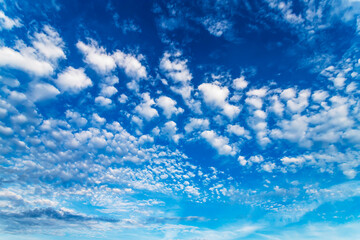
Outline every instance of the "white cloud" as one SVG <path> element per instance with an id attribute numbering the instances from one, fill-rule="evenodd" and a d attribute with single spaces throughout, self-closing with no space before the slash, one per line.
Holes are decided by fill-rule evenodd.
<path id="1" fill-rule="evenodd" d="M 64 59 L 66 58 L 65 54 L 63 50 L 64 46 L 64 43 L 62 39 L 59 35 L 55 30 L 55 29 L 48 25 L 47 25 L 43 27 L 43 32 L 34 34 L 34 39 L 32 42 L 32 44 L 37 51 L 40 53 L 48 59 L 52 61 L 55 61 L 59 59 Z"/>
<path id="2" fill-rule="evenodd" d="M 146 69 L 141 63 L 138 58 L 130 54 L 127 54 L 119 50 L 117 50 L 113 55 L 114 58 L 116 63 L 120 68 L 124 69 L 125 74 L 129 77 L 136 80 L 143 79 L 147 78 L 147 73 Z"/>
<path id="3" fill-rule="evenodd" d="M 76 69 L 72 67 L 67 67 L 69 68 L 65 69 L 62 73 L 58 74 L 58 76 L 57 80 L 55 80 L 56 85 L 63 91 L 66 91 L 72 93 L 78 93 L 84 89 L 88 87 L 92 86 L 92 81 L 87 76 L 85 73 L 83 68 Z"/>
<path id="4" fill-rule="evenodd" d="M 346 93 L 350 93 L 357 89 L 357 83 L 353 82 L 352 82 L 348 84 L 346 88 Z"/>
<path id="5" fill-rule="evenodd" d="M 68 110 L 64 113 L 66 114 L 66 118 L 71 119 L 69 120 L 71 123 L 75 123 L 77 127 L 84 127 L 87 123 L 88 121 L 77 112 L 71 111 L 72 110 Z"/>
<path id="6" fill-rule="evenodd" d="M 175 107 L 177 103 L 176 101 L 166 96 L 160 96 L 156 101 L 156 105 L 162 108 L 164 115 L 169 119 L 174 114 L 176 115 L 184 112 L 184 110 L 183 109 L 179 107 L 180 108 Z"/>
<path id="7" fill-rule="evenodd" d="M 171 139 L 176 143 L 178 143 L 179 139 L 183 137 L 182 136 L 181 134 L 176 134 L 178 129 L 177 126 L 177 124 L 173 121 L 169 121 L 165 123 L 163 128 L 161 128 L 161 132 L 170 139 Z"/>
<path id="8" fill-rule="evenodd" d="M 13 130 L 10 128 L 5 126 L 1 126 L 0 124 L 0 134 L 7 136 L 9 136 L 13 134 Z"/>
<path id="9" fill-rule="evenodd" d="M 258 164 L 263 162 L 264 160 L 263 156 L 261 155 L 254 155 L 256 156 L 251 156 L 247 161 L 246 158 L 243 156 L 239 156 L 238 158 L 238 162 L 243 166 L 247 165 L 251 166 L 255 163 Z M 275 168 L 275 164 L 273 164 L 268 162 L 263 164 L 261 166 L 264 171 L 271 172 Z"/>
<path id="10" fill-rule="evenodd" d="M 225 137 L 219 136 L 212 130 L 202 131 L 201 135 L 211 146 L 217 150 L 220 155 L 235 155 L 235 153 L 233 149 L 229 144 L 228 146 L 229 140 L 229 139 Z"/>
<path id="11" fill-rule="evenodd" d="M 227 87 L 221 87 L 217 85 L 208 83 L 202 83 L 198 88 L 201 92 L 204 100 L 207 105 L 211 107 L 212 106 L 214 106 L 222 109 L 223 110 L 223 114 L 230 118 L 230 119 L 234 119 L 240 112 L 240 108 L 236 106 L 230 104 L 226 101 L 227 97 L 228 99 L 229 91 Z"/>
<path id="12" fill-rule="evenodd" d="M 296 157 L 283 157 L 281 160 L 282 163 L 286 165 L 293 164 L 299 165 L 305 162 L 305 158 L 300 156 Z"/>
<path id="13" fill-rule="evenodd" d="M 239 161 L 240 165 L 245 166 L 247 163 L 248 162 L 244 156 L 239 156 L 238 159 L 238 163 Z"/>
<path id="14" fill-rule="evenodd" d="M 261 110 L 257 110 L 253 112 L 254 116 L 260 119 L 266 119 L 267 118 L 267 114 L 263 111 Z"/>
<path id="15" fill-rule="evenodd" d="M 207 18 L 202 22 L 203 24 L 209 32 L 211 34 L 217 37 L 219 37 L 223 35 L 224 33 L 230 29 L 231 29 L 232 24 L 228 21 L 224 19 L 222 20 L 215 19 L 210 17 L 211 18 Z"/>
<path id="16" fill-rule="evenodd" d="M 275 163 L 265 162 L 267 163 L 262 164 L 261 166 L 262 170 L 270 173 L 274 170 L 276 166 Z"/>
<path id="17" fill-rule="evenodd" d="M 246 98 L 245 101 L 247 104 L 259 109 L 261 109 L 263 104 L 263 100 L 261 98 L 255 97 L 249 97 L 251 98 Z"/>
<path id="18" fill-rule="evenodd" d="M 320 90 L 315 91 L 312 95 L 312 99 L 313 101 L 318 103 L 321 102 L 322 102 L 328 98 L 329 96 L 328 92 L 326 91 Z"/>
<path id="19" fill-rule="evenodd" d="M 191 97 L 191 94 L 193 90 L 193 87 L 191 85 L 187 84 L 179 84 L 181 85 L 171 86 L 170 88 L 172 91 L 182 96 L 182 97 L 186 102 L 189 106 L 189 101 Z"/>
<path id="20" fill-rule="evenodd" d="M 148 121 L 149 121 L 153 118 L 159 116 L 159 115 L 156 109 L 151 107 L 156 104 L 155 103 L 153 99 L 152 100 L 149 93 L 144 93 L 140 96 L 142 96 L 143 100 L 138 106 L 136 106 L 135 110 L 137 113 Z"/>
<path id="21" fill-rule="evenodd" d="M 121 94 L 118 99 L 119 102 L 122 103 L 126 103 L 128 99 L 128 98 L 125 94 Z"/>
<path id="22" fill-rule="evenodd" d="M 271 99 L 272 104 L 270 108 L 268 109 L 273 112 L 278 116 L 281 117 L 283 116 L 284 108 L 284 104 L 279 101 L 278 96 L 272 96 Z"/>
<path id="23" fill-rule="evenodd" d="M 57 32 L 50 26 L 47 25 L 43 27 L 43 32 L 37 33 L 34 34 L 34 37 L 30 37 L 33 47 L 26 46 L 22 40 L 17 40 L 14 49 L 5 46 L 0 48 L 0 66 L 12 68 L 24 71 L 30 74 L 42 77 L 51 75 L 54 70 L 54 66 L 59 58 L 66 58 L 66 57 L 63 51 L 64 45 L 63 41 Z"/>
<path id="24" fill-rule="evenodd" d="M 295 113 L 300 113 L 305 110 L 308 105 L 309 105 L 309 101 L 308 100 L 311 94 L 311 92 L 309 89 L 305 89 L 300 91 L 297 98 L 291 98 L 291 99 L 287 101 L 287 108 L 290 112 Z"/>
<path id="25" fill-rule="evenodd" d="M 208 119 L 202 119 L 194 118 L 190 118 L 190 122 L 185 125 L 184 129 L 186 133 L 189 133 L 195 130 L 204 130 L 209 128 L 209 124 L 210 124 Z"/>
<path id="26" fill-rule="evenodd" d="M 351 129 L 347 130 L 347 131 L 343 133 L 343 138 L 353 143 L 360 143 L 360 130 L 358 129 Z"/>
<path id="27" fill-rule="evenodd" d="M 52 85 L 47 83 L 36 83 L 30 87 L 31 91 L 30 94 L 31 96 L 30 97 L 34 102 L 39 101 L 50 99 L 56 97 L 59 93 L 60 95 L 60 91 Z"/>
<path id="28" fill-rule="evenodd" d="M 92 120 L 97 123 L 102 124 L 106 123 L 106 119 L 101 117 L 96 113 L 93 113 L 92 116 Z"/>
<path id="29" fill-rule="evenodd" d="M 21 114 L 17 114 L 19 115 L 13 116 L 11 118 L 12 122 L 16 124 L 22 124 L 27 122 L 28 120 L 28 119 L 25 115 Z"/>
<path id="30" fill-rule="evenodd" d="M 18 103 L 22 103 L 26 101 L 27 100 L 27 96 L 24 94 L 20 92 L 15 91 L 11 91 L 9 96 L 9 100 L 11 100 L 13 102 Z"/>
<path id="31" fill-rule="evenodd" d="M 294 98 L 296 95 L 296 90 L 293 88 L 289 88 L 284 90 L 283 90 L 280 95 L 280 98 L 287 100 Z"/>
<path id="32" fill-rule="evenodd" d="M 245 89 L 248 85 L 248 82 L 246 81 L 244 76 L 241 76 L 241 77 L 234 79 L 232 85 L 234 89 L 239 90 Z"/>
<path id="33" fill-rule="evenodd" d="M 95 103 L 101 106 L 108 106 L 112 104 L 112 100 L 108 98 L 101 96 L 99 96 L 95 98 Z"/>
<path id="34" fill-rule="evenodd" d="M 264 87 L 260 89 L 254 89 L 250 90 L 245 94 L 248 96 L 252 96 L 260 98 L 262 98 L 266 96 L 267 92 L 268 91 L 266 87 Z"/>
<path id="35" fill-rule="evenodd" d="M 260 163 L 264 161 L 264 159 L 262 155 L 254 155 L 256 156 L 252 156 L 249 158 L 249 162 L 254 163 Z"/>
<path id="36" fill-rule="evenodd" d="M 165 52 L 161 60 L 159 65 L 160 69 L 165 76 L 172 81 L 172 85 L 169 87 L 172 91 L 182 96 L 187 106 L 195 112 L 199 113 L 201 112 L 199 103 L 195 101 L 191 98 L 191 94 L 193 90 L 191 83 L 192 75 L 189 70 L 187 64 L 187 60 L 181 58 L 181 52 L 179 51 L 174 53 Z M 166 80 L 162 82 L 167 82 Z"/>
<path id="37" fill-rule="evenodd" d="M 38 59 L 34 52 L 34 49 L 30 48 L 21 49 L 20 51 L 16 51 L 10 48 L 6 47 L 0 47 L 0 66 L 12 68 L 24 71 L 28 73 L 33 74 L 39 76 L 47 76 L 52 74 L 54 69 L 51 64 L 45 61 Z"/>
<path id="38" fill-rule="evenodd" d="M 357 173 L 358 172 L 353 169 L 347 169 L 343 171 L 343 174 L 349 179 L 354 179 L 356 177 Z"/>
<path id="39" fill-rule="evenodd" d="M 229 124 L 228 126 L 227 124 L 227 128 L 226 131 L 237 136 L 244 136 L 246 134 L 246 130 L 242 127 L 238 125 L 233 125 Z"/>
<path id="40" fill-rule="evenodd" d="M 165 52 L 160 62 L 160 69 L 164 72 L 166 76 L 170 78 L 176 83 L 181 82 L 183 83 L 188 82 L 192 80 L 192 75 L 187 67 L 187 60 L 182 60 L 178 58 L 181 56 L 181 53 L 179 52 L 172 54 Z"/>
<path id="41" fill-rule="evenodd" d="M 5 29 L 10 30 L 14 27 L 20 27 L 23 25 L 20 22 L 20 20 L 16 18 L 17 19 L 12 19 L 6 16 L 4 12 L 2 11 L 0 11 L 0 30 Z"/>
<path id="42" fill-rule="evenodd" d="M 333 81 L 335 87 L 340 89 L 344 87 L 346 79 L 344 75 L 344 73 L 338 73 L 336 77 L 332 78 L 329 79 L 332 81 Z"/>
<path id="43" fill-rule="evenodd" d="M 110 97 L 117 93 L 119 91 L 113 86 L 103 86 L 101 90 L 100 95 L 104 96 L 105 97 Z"/>
<path id="44" fill-rule="evenodd" d="M 89 39 L 89 44 L 87 45 L 81 41 L 79 41 L 76 45 L 79 50 L 83 53 L 85 57 L 84 61 L 88 64 L 96 71 L 99 73 L 103 74 L 107 74 L 114 70 L 116 66 L 114 58 L 110 55 L 106 53 L 106 49 L 102 47 L 99 47 L 97 42 L 93 39 Z"/>
<path id="45" fill-rule="evenodd" d="M 292 142 L 296 142 L 300 144 L 301 146 L 305 147 L 309 147 L 313 144 L 312 143 L 308 138 L 308 127 L 309 121 L 307 117 L 298 115 L 293 115 L 291 119 L 292 120 L 283 120 L 277 124 L 281 127 L 281 130 L 277 129 L 272 129 L 271 134 L 272 138 L 277 139 L 286 139 Z"/>

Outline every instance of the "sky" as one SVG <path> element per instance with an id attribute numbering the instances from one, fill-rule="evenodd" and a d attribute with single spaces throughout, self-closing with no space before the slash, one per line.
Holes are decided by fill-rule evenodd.
<path id="1" fill-rule="evenodd" d="M 58 0 L 0 0 L 0 239 L 50 240 L 67 239 L 233 240 L 238 239 L 329 239 L 360 239 L 360 2 L 355 0 L 299 0 L 289 1 L 267 0 L 201 0 L 193 1 L 171 0 L 106 1 Z"/>

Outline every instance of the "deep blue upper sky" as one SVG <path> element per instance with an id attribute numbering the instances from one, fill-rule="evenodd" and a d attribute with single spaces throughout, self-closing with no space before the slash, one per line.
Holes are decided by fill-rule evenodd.
<path id="1" fill-rule="evenodd" d="M 12 1 L 0 0 L 0 239 L 296 239 L 360 239 L 360 178 L 360 106 L 359 102 L 360 56 L 360 4 L 357 0 L 283 1 L 110 1 Z"/>

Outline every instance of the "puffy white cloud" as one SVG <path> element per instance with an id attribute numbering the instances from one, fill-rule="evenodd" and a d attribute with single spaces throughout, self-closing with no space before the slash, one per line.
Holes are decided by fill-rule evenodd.
<path id="1" fill-rule="evenodd" d="M 112 100 L 108 98 L 101 96 L 99 96 L 95 98 L 95 103 L 101 106 L 108 106 L 112 104 Z"/>
<path id="2" fill-rule="evenodd" d="M 184 110 L 183 109 L 179 107 L 180 108 L 175 107 L 177 103 L 176 101 L 166 96 L 160 96 L 156 101 L 156 105 L 162 108 L 164 115 L 169 119 L 174 114 L 176 115 L 184 112 Z"/>
<path id="3" fill-rule="evenodd" d="M 242 127 L 238 125 L 233 125 L 229 124 L 228 126 L 227 124 L 227 128 L 226 131 L 237 136 L 245 136 L 243 135 L 247 134 L 247 132 L 244 127 Z"/>
<path id="4" fill-rule="evenodd" d="M 301 90 L 299 93 L 297 98 L 293 98 L 287 101 L 287 107 L 291 112 L 296 113 L 300 113 L 305 110 L 305 109 L 309 104 L 308 100 L 311 94 L 311 91 L 307 89 L 305 90 Z"/>
<path id="5" fill-rule="evenodd" d="M 267 115 L 264 111 L 260 110 L 255 110 L 257 111 L 253 111 L 255 112 L 253 113 L 255 117 L 259 118 L 260 119 L 266 119 Z"/>
<path id="6" fill-rule="evenodd" d="M 253 115 L 247 119 L 247 121 L 250 127 L 255 131 L 257 140 L 260 145 L 260 146 L 264 147 L 270 143 L 271 142 L 269 138 L 268 137 L 268 132 L 266 119 L 267 117 L 267 113 L 259 109 L 254 108 L 256 109 L 250 109 L 250 113 Z M 256 97 L 255 99 L 261 99 Z M 248 98 L 245 100 L 249 99 L 253 98 Z"/>
<path id="7" fill-rule="evenodd" d="M 219 37 L 223 35 L 224 33 L 230 29 L 231 29 L 232 25 L 228 20 L 222 19 L 222 20 L 211 18 L 213 17 L 209 17 L 202 21 L 203 24 L 209 32 L 211 34 L 217 37 Z"/>
<path id="8" fill-rule="evenodd" d="M 0 108 L 0 118 L 3 118 L 7 116 L 8 112 L 6 109 L 2 108 Z"/>
<path id="9" fill-rule="evenodd" d="M 240 165 L 245 166 L 248 162 L 244 156 L 239 156 L 238 159 L 238 163 L 239 161 Z"/>
<path id="10" fill-rule="evenodd" d="M 101 117 L 96 113 L 93 113 L 92 116 L 92 120 L 96 123 L 102 124 L 106 123 L 106 119 Z"/>
<path id="11" fill-rule="evenodd" d="M 122 103 L 126 103 L 128 99 L 128 98 L 125 94 L 121 94 L 118 99 L 119 102 Z"/>
<path id="12" fill-rule="evenodd" d="M 66 118 L 70 119 L 71 124 L 72 123 L 75 123 L 77 127 L 82 127 L 86 125 L 88 121 L 83 117 L 81 117 L 80 113 L 69 110 L 68 110 L 64 113 L 66 114 Z"/>
<path id="13" fill-rule="evenodd" d="M 19 115 L 13 116 L 11 117 L 11 121 L 16 124 L 23 124 L 27 122 L 28 120 L 28 119 L 25 115 L 21 114 L 17 114 Z"/>
<path id="14" fill-rule="evenodd" d="M 329 79 L 332 81 L 333 81 L 335 87 L 340 89 L 344 87 L 346 79 L 344 75 L 344 73 L 338 73 L 336 77 L 332 78 Z"/>
<path id="15" fill-rule="evenodd" d="M 309 121 L 307 117 L 305 116 L 295 115 L 290 119 L 292 120 L 283 120 L 279 123 L 278 124 L 281 128 L 281 130 L 277 129 L 273 129 L 271 132 L 271 137 L 275 139 L 286 139 L 292 142 L 296 142 L 300 144 L 301 146 L 305 147 L 309 147 L 313 144 L 312 143 L 308 138 L 308 127 Z"/>
<path id="16" fill-rule="evenodd" d="M 215 84 L 205 83 L 203 83 L 197 88 L 201 91 L 203 98 L 205 102 L 208 106 L 214 106 L 222 109 L 223 110 L 223 114 L 230 118 L 230 119 L 234 119 L 240 112 L 240 108 L 236 106 L 230 104 L 226 101 L 227 97 L 228 99 L 229 91 L 227 87 L 221 87 Z"/>
<path id="17" fill-rule="evenodd" d="M 351 83 L 347 85 L 346 89 L 346 93 L 350 93 L 356 90 L 357 88 L 357 83 L 353 82 L 351 82 Z"/>
<path id="18" fill-rule="evenodd" d="M 52 85 L 47 83 L 35 83 L 37 84 L 33 84 L 30 88 L 31 90 L 29 94 L 30 94 L 30 98 L 35 102 L 50 99 L 56 97 L 59 93 L 60 95 L 60 91 Z"/>
<path id="19" fill-rule="evenodd" d="M 323 90 L 319 90 L 315 91 L 312 95 L 312 99 L 313 101 L 318 103 L 321 102 L 322 102 L 328 98 L 329 96 L 328 92 Z"/>
<path id="20" fill-rule="evenodd" d="M 48 25 L 47 25 L 43 27 L 43 32 L 37 33 L 34 34 L 34 39 L 32 42 L 32 44 L 37 51 L 40 53 L 46 58 L 50 60 L 55 61 L 59 59 L 64 59 L 66 58 L 65 54 L 63 50 L 64 46 L 64 43 L 58 32 L 55 31 L 55 29 Z"/>
<path id="21" fill-rule="evenodd" d="M 296 95 L 296 90 L 293 88 L 289 88 L 284 90 L 283 90 L 280 95 L 280 98 L 287 100 L 294 98 Z"/>
<path id="22" fill-rule="evenodd" d="M 212 130 L 202 131 L 201 135 L 211 146 L 217 150 L 220 155 L 235 155 L 235 151 L 233 149 L 229 144 L 228 146 L 229 140 L 229 139 L 225 137 L 219 136 Z"/>
<path id="23" fill-rule="evenodd" d="M 283 157 L 281 160 L 282 163 L 286 165 L 293 164 L 299 165 L 305 162 L 305 158 L 301 156 L 297 156 L 299 157 Z"/>
<path id="24" fill-rule="evenodd" d="M 345 72 L 337 69 L 333 66 L 330 66 L 321 71 L 321 75 L 322 75 L 328 78 L 328 80 L 332 81 L 336 89 L 341 89 L 344 87 L 346 79 L 345 75 L 346 71 L 345 69 Z"/>
<path id="25" fill-rule="evenodd" d="M 188 102 L 190 101 L 192 90 L 193 92 L 193 87 L 191 85 L 187 84 L 179 84 L 181 85 L 171 86 L 170 88 L 172 91 L 182 96 L 182 97 L 186 102 L 188 105 L 192 103 Z"/>
<path id="26" fill-rule="evenodd" d="M 247 104 L 259 109 L 261 109 L 263 104 L 263 100 L 261 98 L 255 97 L 249 97 L 245 99 L 245 101 Z"/>
<path id="27" fill-rule="evenodd" d="M 89 39 L 89 43 L 87 46 L 84 42 L 80 41 L 76 44 L 77 48 L 83 53 L 85 57 L 84 61 L 92 67 L 93 69 L 99 73 L 103 74 L 107 74 L 114 70 L 116 66 L 114 58 L 110 55 L 106 53 L 106 49 L 102 47 L 99 47 L 97 42 L 93 39 Z"/>
<path id="28" fill-rule="evenodd" d="M 191 195 L 195 196 L 199 196 L 200 195 L 199 188 L 196 188 L 192 186 L 186 186 L 184 190 L 186 192 Z"/>
<path id="29" fill-rule="evenodd" d="M 22 103 L 26 101 L 27 100 L 27 96 L 23 93 L 16 91 L 11 91 L 9 95 L 9 100 L 14 103 Z"/>
<path id="30" fill-rule="evenodd" d="M 229 89 L 228 91 L 227 87 L 221 87 L 217 85 L 208 83 L 203 83 L 197 88 L 202 92 L 204 99 L 204 100 L 207 104 L 211 105 L 222 106 L 225 104 L 226 98 L 227 98 L 229 94 Z"/>
<path id="31" fill-rule="evenodd" d="M 192 76 L 188 68 L 187 64 L 187 60 L 181 59 L 181 51 L 172 54 L 166 51 L 160 61 L 160 69 L 165 76 L 171 80 L 173 84 L 169 87 L 172 91 L 182 96 L 182 97 L 189 108 L 196 112 L 201 112 L 200 107 L 192 98 L 191 100 L 191 95 L 193 88 L 191 84 Z"/>
<path id="32" fill-rule="evenodd" d="M 26 46 L 23 41 L 17 41 L 14 49 L 5 46 L 0 48 L 0 66 L 2 66 L 16 69 L 21 70 L 34 75 L 44 77 L 52 74 L 54 70 L 54 66 L 56 62 L 59 58 L 66 58 L 66 57 L 63 51 L 64 45 L 63 41 L 57 32 L 51 26 L 45 25 L 42 32 L 34 34 L 34 37 L 31 37 L 33 47 Z"/>
<path id="33" fill-rule="evenodd" d="M 181 134 L 176 134 L 178 129 L 177 126 L 177 124 L 173 121 L 169 121 L 164 124 L 164 127 L 161 128 L 161 133 L 168 137 L 168 138 L 173 140 L 176 143 L 178 143 L 179 139 L 183 137 L 182 136 Z"/>
<path id="34" fill-rule="evenodd" d="M 0 30 L 5 29 L 10 30 L 14 27 L 20 27 L 23 25 L 20 22 L 20 20 L 16 18 L 17 19 L 12 19 L 7 16 L 6 16 L 4 12 L 0 10 Z"/>
<path id="35" fill-rule="evenodd" d="M 268 109 L 273 112 L 278 116 L 281 117 L 283 116 L 284 108 L 284 104 L 279 101 L 278 96 L 272 96 L 271 99 L 272 104 L 270 108 Z"/>
<path id="36" fill-rule="evenodd" d="M 264 87 L 260 89 L 254 89 L 250 90 L 245 94 L 248 96 L 252 96 L 260 98 L 262 98 L 266 96 L 268 89 L 265 87 Z"/>
<path id="37" fill-rule="evenodd" d="M 151 107 L 156 104 L 155 103 L 153 99 L 152 100 L 149 93 L 144 93 L 140 96 L 142 96 L 143 100 L 138 106 L 136 106 L 135 110 L 137 113 L 148 121 L 155 117 L 159 116 L 159 115 L 156 109 Z"/>
<path id="38" fill-rule="evenodd" d="M 354 179 L 356 177 L 357 173 L 357 171 L 353 169 L 347 169 L 343 171 L 343 174 L 349 179 Z"/>
<path id="39" fill-rule="evenodd" d="M 344 131 L 343 138 L 353 143 L 360 143 L 360 130 L 358 129 L 350 129 L 345 132 Z"/>
<path id="40" fill-rule="evenodd" d="M 119 91 L 113 86 L 103 86 L 101 90 L 100 95 L 104 96 L 105 97 L 110 97 L 117 93 Z"/>
<path id="41" fill-rule="evenodd" d="M 16 79 L 4 77 L 0 76 L 0 82 L 1 82 L 6 85 L 10 87 L 14 87 L 12 88 L 18 87 L 20 86 L 20 82 Z"/>
<path id="42" fill-rule="evenodd" d="M 264 160 L 263 156 L 261 155 L 254 155 L 256 156 L 251 156 L 247 161 L 246 158 L 243 156 L 239 156 L 238 158 L 238 162 L 243 166 L 247 165 L 251 166 L 255 163 L 256 164 L 262 163 Z M 266 163 L 262 165 L 262 170 L 270 172 L 275 168 L 275 164 L 267 163 Z"/>
<path id="43" fill-rule="evenodd" d="M 264 161 L 264 159 L 262 155 L 254 155 L 256 156 L 252 156 L 249 158 L 249 162 L 254 163 L 260 163 Z"/>
<path id="44" fill-rule="evenodd" d="M 273 171 L 276 167 L 275 163 L 265 162 L 267 163 L 265 163 L 261 165 L 261 169 L 266 172 L 270 172 L 269 173 L 273 172 Z"/>
<path id="45" fill-rule="evenodd" d="M 12 68 L 24 71 L 28 73 L 33 74 L 39 76 L 47 76 L 53 73 L 53 66 L 49 63 L 43 60 L 38 59 L 38 58 L 34 52 L 34 49 L 30 48 L 21 49 L 20 51 L 16 51 L 13 49 L 6 47 L 0 47 L 0 66 Z"/>
<path id="46" fill-rule="evenodd" d="M 187 67 L 187 60 L 182 60 L 180 59 L 181 53 L 179 52 L 174 53 L 176 54 L 170 54 L 169 52 L 165 52 L 160 62 L 160 69 L 164 72 L 166 76 L 172 79 L 175 83 L 182 82 L 182 83 L 187 82 L 192 80 L 192 75 Z"/>
<path id="47" fill-rule="evenodd" d="M 0 134 L 2 135 L 9 136 L 13 134 L 13 130 L 9 127 L 3 126 L 0 125 Z"/>
<path id="48" fill-rule="evenodd" d="M 113 55 L 114 58 L 116 63 L 120 68 L 124 69 L 125 74 L 129 77 L 136 80 L 143 79 L 147 78 L 147 73 L 146 69 L 141 63 L 138 58 L 130 54 L 127 54 L 119 50 L 117 50 Z"/>
<path id="49" fill-rule="evenodd" d="M 195 130 L 204 130 L 209 128 L 209 124 L 210 124 L 208 119 L 202 119 L 194 118 L 190 118 L 190 121 L 185 125 L 184 129 L 186 133 L 189 133 Z"/>
<path id="50" fill-rule="evenodd" d="M 242 76 L 233 80 L 232 87 L 237 90 L 241 90 L 246 88 L 248 86 L 248 82 L 246 81 L 244 76 Z"/>
<path id="51" fill-rule="evenodd" d="M 72 67 L 69 67 L 62 72 L 63 73 L 58 74 L 58 76 L 57 80 L 55 80 L 56 85 L 63 91 L 69 92 L 72 93 L 78 93 L 84 89 L 88 87 L 92 86 L 92 81 L 87 76 L 85 73 L 83 68 L 76 69 Z"/>

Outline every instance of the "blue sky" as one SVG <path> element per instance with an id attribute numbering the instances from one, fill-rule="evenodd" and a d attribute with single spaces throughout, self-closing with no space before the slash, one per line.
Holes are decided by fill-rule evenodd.
<path id="1" fill-rule="evenodd" d="M 360 239 L 360 151 L 360 51 L 360 2 L 355 0 L 285 1 L 268 0 L 264 1 L 67 1 L 12 1 L 0 0 L 0 239 L 189 239 Z"/>

